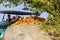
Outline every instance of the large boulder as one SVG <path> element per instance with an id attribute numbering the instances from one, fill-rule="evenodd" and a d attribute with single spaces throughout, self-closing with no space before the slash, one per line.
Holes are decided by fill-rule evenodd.
<path id="1" fill-rule="evenodd" d="M 25 19 L 20 19 L 15 23 L 10 26 L 9 25 L 5 32 L 3 39 L 4 40 L 52 40 L 47 33 L 46 33 L 42 30 L 40 30 L 39 25 L 41 25 L 41 21 L 45 19 L 43 19 L 34 17 L 30 18 L 32 17 L 28 17 L 24 20 Z"/>
<path id="2" fill-rule="evenodd" d="M 48 35 L 48 34 L 43 31 L 39 29 L 38 25 L 19 25 L 21 26 L 17 25 L 19 26 L 8 27 L 6 30 L 5 34 L 3 38 L 3 40 L 52 40 Z"/>

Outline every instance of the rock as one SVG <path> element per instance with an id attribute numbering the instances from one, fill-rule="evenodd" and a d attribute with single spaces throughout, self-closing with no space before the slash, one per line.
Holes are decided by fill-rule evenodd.
<path id="1" fill-rule="evenodd" d="M 40 20 L 38 19 L 43 20 L 39 18 L 37 19 L 39 20 L 34 20 L 34 16 L 33 18 L 28 17 L 28 18 L 22 21 L 23 20 L 20 20 L 13 24 L 7 28 L 4 35 L 3 40 L 53 40 L 48 36 L 47 32 L 46 34 L 43 30 L 40 30 L 39 26 L 40 26 L 41 22 L 42 21 L 38 21 Z M 39 23 L 40 23 L 40 24 L 39 24 Z"/>
<path id="2" fill-rule="evenodd" d="M 17 25 L 19 26 L 9 27 L 7 28 L 4 36 L 4 40 L 52 40 L 44 31 L 40 30 L 39 29 L 38 25 L 19 25 L 21 26 Z"/>

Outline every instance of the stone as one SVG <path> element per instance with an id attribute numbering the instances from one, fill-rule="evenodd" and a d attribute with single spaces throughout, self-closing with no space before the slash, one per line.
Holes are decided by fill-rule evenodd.
<path id="1" fill-rule="evenodd" d="M 32 19 L 29 19 L 30 21 L 27 21 L 25 22 L 25 20 L 22 23 L 21 20 L 17 21 L 17 22 L 9 26 L 8 27 L 6 30 L 3 38 L 3 40 L 52 40 L 47 33 L 45 33 L 43 30 L 40 30 L 39 26 L 40 24 L 38 25 L 38 23 L 41 23 L 39 20 L 37 21 L 37 20 L 31 21 Z M 34 23 L 34 22 L 36 22 Z M 30 21 L 31 21 L 31 22 Z M 29 23 L 29 24 L 28 24 Z M 37 23 L 37 24 L 36 24 Z"/>
<path id="2" fill-rule="evenodd" d="M 5 39 L 3 40 L 51 40 L 51 39 L 44 31 L 40 30 L 39 29 L 38 25 L 23 25 L 19 26 L 19 24 L 17 28 L 17 26 L 11 27 L 9 27 L 7 28 L 3 38 Z"/>

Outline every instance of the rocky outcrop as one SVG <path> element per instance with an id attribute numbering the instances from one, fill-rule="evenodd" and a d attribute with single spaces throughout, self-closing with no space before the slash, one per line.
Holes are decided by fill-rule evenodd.
<path id="1" fill-rule="evenodd" d="M 39 30 L 38 25 L 33 25 L 35 26 L 31 25 L 21 25 L 21 26 L 9 27 L 7 29 L 4 36 L 4 40 L 51 40 L 51 39 L 46 33 L 41 30 Z"/>
<path id="2" fill-rule="evenodd" d="M 34 22 L 31 22 L 30 24 L 29 22 L 26 21 L 27 23 L 25 23 L 25 21 L 24 22 L 18 21 L 7 28 L 3 38 L 3 40 L 53 40 L 49 37 L 49 35 L 42 30 L 39 29 L 39 25 L 38 24 L 34 24 Z M 36 22 L 39 23 L 39 22 L 35 21 Z M 29 24 L 28 23 L 29 23 Z"/>

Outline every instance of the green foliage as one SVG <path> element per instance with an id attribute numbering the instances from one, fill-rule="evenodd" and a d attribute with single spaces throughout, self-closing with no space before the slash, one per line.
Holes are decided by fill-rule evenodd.
<path id="1" fill-rule="evenodd" d="M 51 36 L 58 37 L 60 37 L 60 24 L 55 25 L 45 24 L 48 22 L 44 22 L 40 25 L 40 29 L 44 30 L 46 32 Z"/>
<path id="2" fill-rule="evenodd" d="M 59 1 L 57 0 L 32 0 L 32 2 L 28 4 L 30 4 L 30 6 L 35 7 L 39 12 L 41 10 L 46 11 L 54 17 L 52 19 L 48 18 L 49 19 L 54 23 L 54 22 L 57 23 L 57 22 L 60 23 L 59 19 L 60 21 L 60 10 Z"/>
<path id="3" fill-rule="evenodd" d="M 39 12 L 41 10 L 46 11 L 54 17 L 50 20 L 54 23 L 55 22 L 56 22 L 60 23 L 59 19 L 60 20 L 59 16 L 60 18 L 59 14 L 60 15 L 59 11 L 58 8 L 59 10 L 59 5 L 57 0 L 32 0 L 32 3 L 29 4 L 33 7 L 35 7 Z M 48 19 L 49 19 L 49 18 L 48 17 Z"/>
<path id="4" fill-rule="evenodd" d="M 4 0 L 0 0 L 0 3 L 4 2 L 2 1 Z"/>

